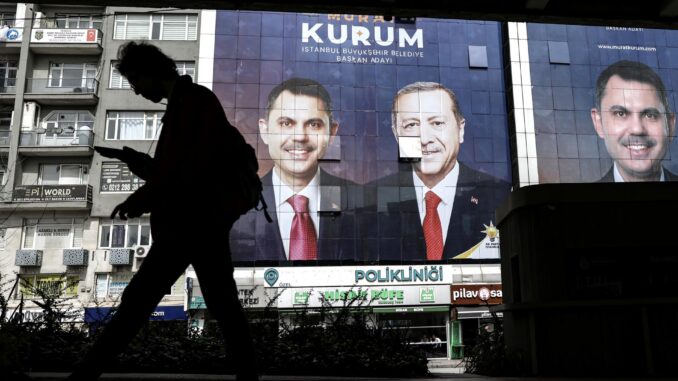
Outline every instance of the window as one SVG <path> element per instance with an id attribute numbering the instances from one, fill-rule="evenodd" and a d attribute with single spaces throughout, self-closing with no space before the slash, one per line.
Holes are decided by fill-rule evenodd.
<path id="1" fill-rule="evenodd" d="M 0 109 L 0 146 L 9 146 L 10 142 L 11 125 L 13 110 L 8 108 L 4 109 Z"/>
<path id="2" fill-rule="evenodd" d="M 12 27 L 14 26 L 16 14 L 14 13 L 4 12 L 0 12 L 0 26 L 5 25 L 11 28 Z"/>
<path id="3" fill-rule="evenodd" d="M 161 117 L 165 114 L 162 112 L 156 112 L 150 111 L 148 112 L 109 112 L 107 116 L 106 140 L 156 140 L 159 136 L 162 125 Z"/>
<path id="4" fill-rule="evenodd" d="M 41 164 L 40 167 L 39 185 L 79 185 L 88 183 L 89 164 Z"/>
<path id="5" fill-rule="evenodd" d="M 0 89 L 10 87 L 16 87 L 17 65 L 17 61 L 0 61 Z"/>
<path id="6" fill-rule="evenodd" d="M 111 62 L 110 78 L 109 83 L 109 88 L 122 89 L 129 89 L 130 85 L 126 78 L 122 76 L 115 66 L 118 62 Z M 176 61 L 177 71 L 179 75 L 189 75 L 195 82 L 195 63 L 191 61 Z"/>
<path id="7" fill-rule="evenodd" d="M 75 64 L 51 63 L 49 72 L 48 87 L 73 87 L 71 88 L 82 87 L 93 90 L 95 89 L 97 69 L 96 64 L 87 63 Z"/>
<path id="8" fill-rule="evenodd" d="M 102 16 L 98 15 L 62 15 L 56 14 L 56 27 L 62 29 L 89 29 L 87 28 L 101 29 L 102 25 Z"/>
<path id="9" fill-rule="evenodd" d="M 43 123 L 46 130 L 45 134 L 40 134 L 40 145 L 59 145 L 80 144 L 79 138 L 85 133 L 85 143 L 89 142 L 89 136 L 93 128 L 94 116 L 88 111 L 82 110 L 80 111 L 53 111 L 44 118 Z"/>
<path id="10" fill-rule="evenodd" d="M 131 248 L 137 245 L 148 246 L 152 243 L 150 225 L 148 219 L 131 219 L 126 221 L 116 220 L 103 221 L 100 227 L 100 233 L 99 248 Z"/>
<path id="11" fill-rule="evenodd" d="M 118 272 L 116 273 L 100 273 L 96 274 L 95 298 L 118 298 L 122 293 L 129 283 L 134 274 L 131 272 Z M 176 296 L 183 295 L 184 291 L 185 275 L 181 275 L 166 294 Z"/>
<path id="12" fill-rule="evenodd" d="M 31 298 L 39 297 L 38 290 L 49 295 L 70 297 L 77 296 L 77 288 L 79 281 L 79 276 L 51 275 L 46 275 L 42 274 L 36 275 L 31 275 L 23 274 L 19 276 L 21 278 L 18 297 Z"/>
<path id="13" fill-rule="evenodd" d="M 118 39 L 137 40 L 141 39 L 160 40 L 197 40 L 197 15 L 165 14 L 119 14 L 115 16 L 114 39 Z"/>
<path id="14" fill-rule="evenodd" d="M 84 218 L 61 218 L 51 219 L 28 219 L 24 220 L 22 243 L 22 249 L 53 249 L 76 248 L 82 248 L 82 243 L 84 228 Z"/>

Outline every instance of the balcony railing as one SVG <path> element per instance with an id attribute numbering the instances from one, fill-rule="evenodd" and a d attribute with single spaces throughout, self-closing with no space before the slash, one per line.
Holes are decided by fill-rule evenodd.
<path id="1" fill-rule="evenodd" d="M 82 129 L 76 130 L 67 128 L 60 131 L 57 129 L 52 130 L 48 129 L 43 131 L 35 131 L 21 132 L 19 145 L 22 147 L 62 147 L 66 146 L 71 147 L 78 146 L 93 147 L 94 137 L 94 133 L 89 129 Z M 0 136 L 0 146 L 2 146 L 1 134 Z"/>
<path id="2" fill-rule="evenodd" d="M 96 93 L 98 88 L 99 82 L 94 78 L 54 78 L 50 79 L 44 78 L 26 78 L 26 93 L 41 94 L 73 94 Z"/>
<path id="3" fill-rule="evenodd" d="M 81 185 L 19 185 L 14 188 L 13 197 L 13 202 L 79 202 L 92 202 L 92 185 L 83 184 Z"/>
<path id="4" fill-rule="evenodd" d="M 102 33 L 100 30 L 93 28 L 37 28 L 32 30 L 31 35 L 31 43 L 43 44 L 47 43 L 56 44 L 93 44 L 100 45 L 102 40 Z"/>

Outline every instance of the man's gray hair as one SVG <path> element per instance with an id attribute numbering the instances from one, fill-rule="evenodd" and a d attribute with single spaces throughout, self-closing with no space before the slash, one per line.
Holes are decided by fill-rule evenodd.
<path id="1" fill-rule="evenodd" d="M 435 82 L 415 82 L 405 86 L 399 90 L 393 100 L 392 107 L 392 125 L 395 129 L 397 120 L 397 102 L 400 97 L 407 94 L 431 91 L 441 90 L 448 94 L 452 102 L 452 109 L 457 123 L 461 123 L 464 118 L 459 106 L 457 98 L 453 91 L 439 83 Z"/>

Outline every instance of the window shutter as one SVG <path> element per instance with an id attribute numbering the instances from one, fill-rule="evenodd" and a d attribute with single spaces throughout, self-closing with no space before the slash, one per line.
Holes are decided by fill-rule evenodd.
<path id="1" fill-rule="evenodd" d="M 193 15 L 189 16 L 188 17 L 188 28 L 187 39 L 190 40 L 196 40 L 197 38 L 197 16 Z"/>
<path id="2" fill-rule="evenodd" d="M 26 226 L 25 229 L 24 241 L 23 248 L 30 249 L 32 249 L 34 245 L 34 239 L 36 227 L 35 225 L 30 225 L 32 226 Z"/>
<path id="3" fill-rule="evenodd" d="M 115 20 L 114 40 L 115 39 L 125 39 L 125 35 L 126 15 L 116 15 Z"/>
<path id="4" fill-rule="evenodd" d="M 187 24 L 185 15 L 164 15 L 163 27 L 161 40 L 186 40 L 186 30 Z"/>
<path id="5" fill-rule="evenodd" d="M 138 39 L 148 39 L 149 37 L 150 19 L 148 15 L 128 15 L 127 22 L 127 29 L 125 39 L 131 40 Z"/>
<path id="6" fill-rule="evenodd" d="M 85 224 L 76 222 L 73 226 L 73 242 L 72 244 L 74 248 L 82 248 L 83 237 L 84 233 L 84 225 Z"/>

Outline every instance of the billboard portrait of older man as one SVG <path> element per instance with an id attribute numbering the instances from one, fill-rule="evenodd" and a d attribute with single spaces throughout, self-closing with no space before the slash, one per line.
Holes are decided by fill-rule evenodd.
<path id="1" fill-rule="evenodd" d="M 489 235 L 493 234 L 494 210 L 510 191 L 510 185 L 504 181 L 474 169 L 458 161 L 458 155 L 463 146 L 466 124 L 455 93 L 441 84 L 433 82 L 416 82 L 405 86 L 397 92 L 392 105 L 392 128 L 395 138 L 400 141 L 412 137 L 420 140 L 421 160 L 410 163 L 400 163 L 400 172 L 377 181 L 378 186 L 398 186 L 398 199 L 383 203 L 387 215 L 379 221 L 384 225 L 381 236 L 382 247 L 388 247 L 391 238 L 393 250 L 381 250 L 380 259 L 418 260 L 443 260 L 455 258 L 474 258 L 471 252 Z"/>

